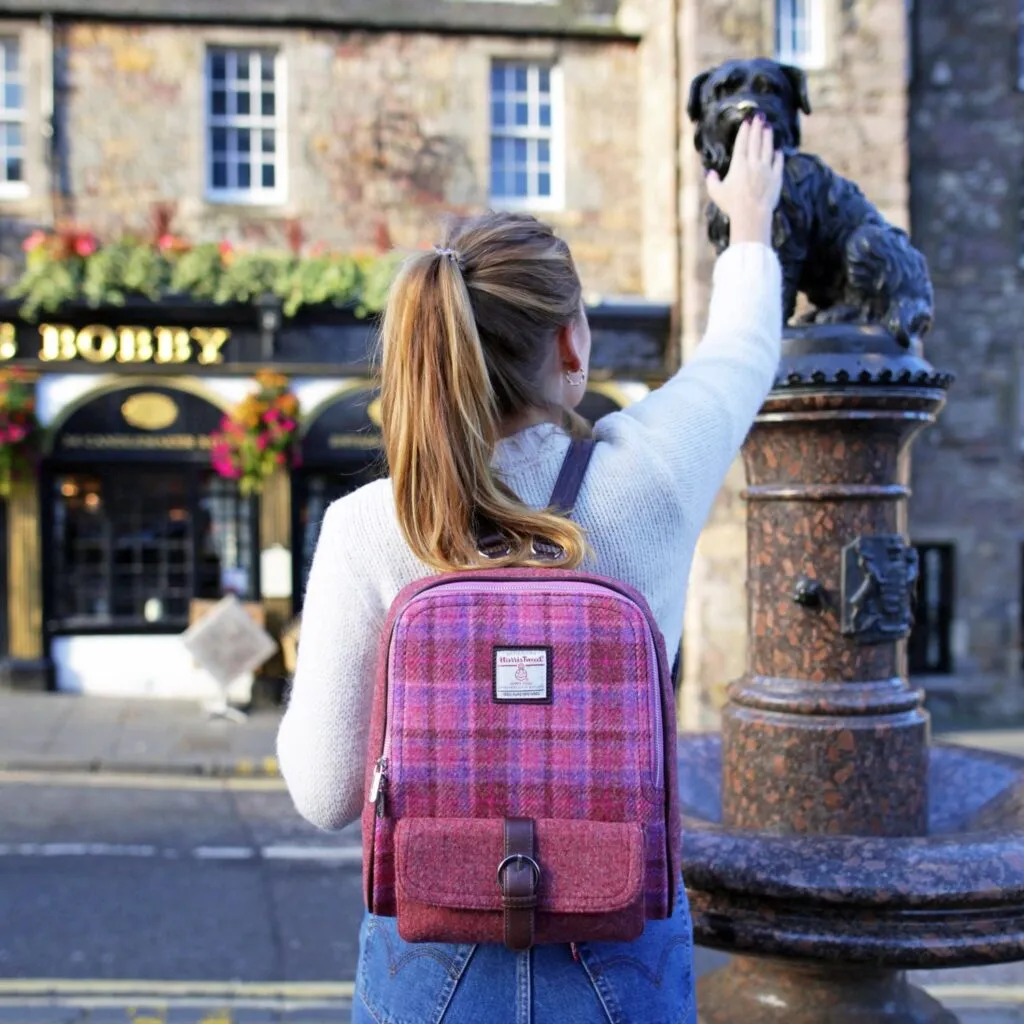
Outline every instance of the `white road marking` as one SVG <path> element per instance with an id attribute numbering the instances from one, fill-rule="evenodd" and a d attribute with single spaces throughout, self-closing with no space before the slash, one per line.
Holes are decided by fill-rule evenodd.
<path id="1" fill-rule="evenodd" d="M 343 863 L 362 863 L 362 850 L 360 846 L 313 847 L 294 845 L 265 846 L 261 851 L 262 858 L 269 860 L 322 860 Z"/>
<path id="2" fill-rule="evenodd" d="M 68 843 L 18 843 L 14 844 L 0 844 L 0 858 L 64 857 L 133 858 L 156 858 L 173 859 L 190 856 L 198 860 L 211 861 L 238 861 L 258 859 L 269 861 L 298 861 L 337 864 L 359 864 L 362 860 L 362 850 L 358 844 L 324 846 L 302 845 L 271 845 L 263 847 L 225 846 L 200 846 L 187 851 L 144 844 Z"/>
<path id="3" fill-rule="evenodd" d="M 198 859 L 213 860 L 241 860 L 254 858 L 256 851 L 253 847 L 196 847 L 191 854 Z"/>
<path id="4" fill-rule="evenodd" d="M 250 778 L 176 775 L 149 775 L 113 772 L 101 773 L 69 772 L 48 770 L 0 770 L 0 785 L 40 785 L 48 787 L 109 788 L 155 790 L 181 790 L 286 792 L 286 785 L 282 779 L 268 777 L 254 777 Z"/>

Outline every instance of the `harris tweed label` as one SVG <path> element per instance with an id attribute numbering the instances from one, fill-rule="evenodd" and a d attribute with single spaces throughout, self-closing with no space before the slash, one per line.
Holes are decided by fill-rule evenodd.
<path id="1" fill-rule="evenodd" d="M 551 649 L 546 647 L 494 648 L 493 694 L 495 701 L 506 703 L 551 703 Z"/>

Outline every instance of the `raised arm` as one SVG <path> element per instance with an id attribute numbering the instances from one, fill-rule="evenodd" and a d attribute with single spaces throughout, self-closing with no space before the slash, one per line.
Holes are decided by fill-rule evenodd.
<path id="1" fill-rule="evenodd" d="M 723 182 L 713 174 L 707 180 L 713 200 L 729 215 L 731 244 L 716 262 L 706 334 L 693 356 L 671 380 L 621 414 L 643 425 L 644 443 L 662 458 L 692 512 L 705 515 L 773 383 L 780 356 L 782 316 L 781 268 L 770 243 L 772 217 L 781 189 L 782 155 L 773 151 L 771 128 L 758 122 L 746 122 L 739 130 L 729 173 Z M 616 417 L 609 417 L 605 429 L 614 434 Z"/>

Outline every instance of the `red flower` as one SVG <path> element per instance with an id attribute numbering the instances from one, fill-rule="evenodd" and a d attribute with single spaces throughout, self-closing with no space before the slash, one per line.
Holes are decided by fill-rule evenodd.
<path id="1" fill-rule="evenodd" d="M 84 258 L 95 253 L 98 247 L 96 239 L 93 235 L 87 233 L 77 236 L 74 242 L 74 250 L 77 255 Z"/>
<path id="2" fill-rule="evenodd" d="M 22 247 L 25 252 L 31 252 L 37 249 L 46 242 L 47 238 L 46 233 L 40 230 L 35 230 L 23 240 Z"/>

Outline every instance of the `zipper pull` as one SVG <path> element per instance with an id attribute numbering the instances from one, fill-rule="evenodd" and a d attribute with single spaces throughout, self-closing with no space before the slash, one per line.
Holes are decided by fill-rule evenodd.
<path id="1" fill-rule="evenodd" d="M 376 763 L 367 802 L 376 806 L 376 815 L 383 818 L 385 809 L 385 797 L 387 786 L 387 773 L 388 761 L 386 757 L 381 757 Z"/>

